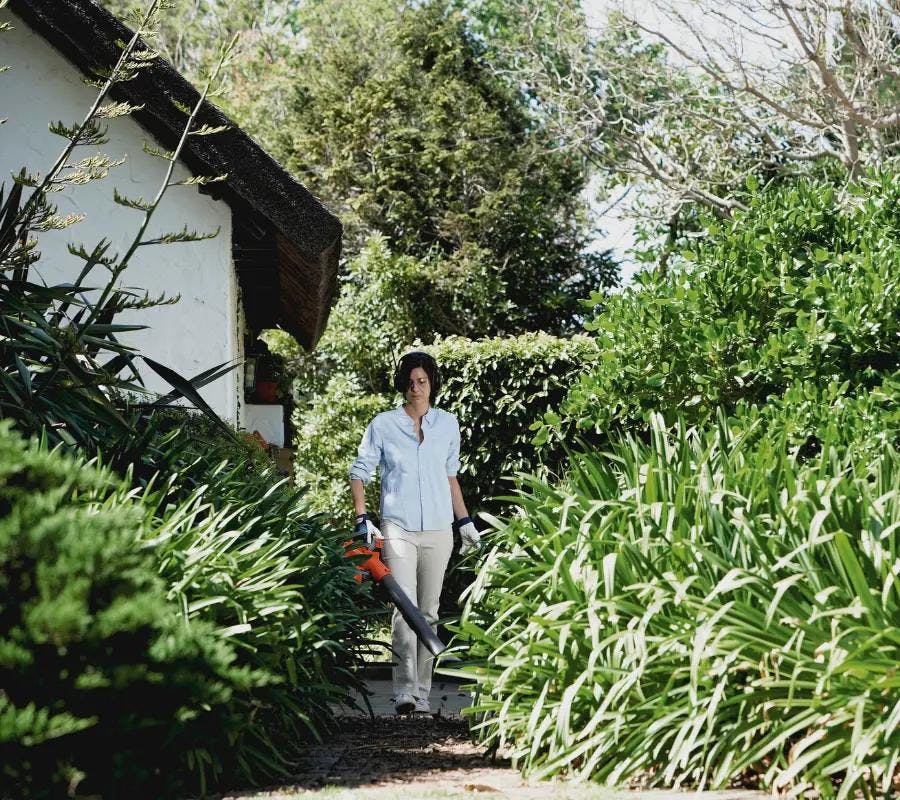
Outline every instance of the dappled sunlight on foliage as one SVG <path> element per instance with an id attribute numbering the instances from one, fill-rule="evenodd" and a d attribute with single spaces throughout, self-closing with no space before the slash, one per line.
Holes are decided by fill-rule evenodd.
<path id="1" fill-rule="evenodd" d="M 892 173 L 874 176 L 840 194 L 827 185 L 801 181 L 793 188 L 756 195 L 749 210 L 725 222 L 707 220 L 707 235 L 696 242 L 667 276 L 650 271 L 641 273 L 634 287 L 615 297 L 594 297 L 596 312 L 587 325 L 604 354 L 574 388 L 562 406 L 563 428 L 555 417 L 548 420 L 547 435 L 564 430 L 567 422 L 579 430 L 597 433 L 638 423 L 646 411 L 657 410 L 669 419 L 701 420 L 718 406 L 733 410 L 738 402 L 761 403 L 778 398 L 795 382 L 848 384 L 839 392 L 851 398 L 877 388 L 885 376 L 900 368 L 898 297 L 900 293 L 900 250 L 895 246 L 900 230 L 900 186 Z"/>
<path id="2" fill-rule="evenodd" d="M 556 487 L 531 478 L 523 481 L 516 514 L 496 523 L 492 549 L 470 591 L 456 636 L 466 663 L 459 672 L 475 682 L 477 693 L 471 712 L 474 735 L 483 743 L 507 745 L 521 769 L 535 777 L 570 773 L 613 784 L 634 780 L 655 785 L 727 787 L 734 781 L 794 792 L 812 788 L 825 795 L 854 796 L 852 791 L 890 792 L 898 734 L 895 722 L 900 702 L 893 677 L 900 646 L 897 581 L 900 462 L 896 449 L 884 444 L 866 461 L 841 457 L 833 446 L 842 436 L 833 426 L 818 457 L 805 462 L 784 452 L 779 431 L 768 431 L 751 446 L 745 432 L 723 417 L 706 432 L 679 424 L 669 431 L 658 416 L 653 418 L 649 445 L 628 436 L 614 443 L 609 452 L 577 455 L 566 481 Z"/>
<path id="3" fill-rule="evenodd" d="M 898 653 L 900 462 L 898 260 L 900 192 L 892 175 L 874 175 L 840 195 L 815 182 L 755 196 L 748 211 L 725 223 L 707 221 L 707 233 L 667 274 L 647 272 L 621 296 L 593 299 L 597 312 L 588 324 L 600 351 L 556 412 L 547 413 L 535 436 L 540 444 L 582 436 L 560 481 L 522 477 L 511 513 L 494 520 L 492 543 L 455 630 L 465 663 L 459 671 L 477 685 L 472 732 L 485 743 L 509 745 L 519 765 L 530 775 L 574 774 L 609 783 L 720 787 L 738 784 L 840 797 L 891 792 L 899 742 L 896 722 L 900 701 L 893 676 Z"/>

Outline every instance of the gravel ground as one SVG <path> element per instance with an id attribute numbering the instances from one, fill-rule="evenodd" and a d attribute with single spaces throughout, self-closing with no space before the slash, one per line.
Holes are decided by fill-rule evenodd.
<path id="1" fill-rule="evenodd" d="M 340 798 L 375 798 L 402 797 L 406 800 L 419 797 L 453 797 L 460 793 L 471 798 L 472 794 L 507 796 L 507 790 L 521 787 L 521 778 L 504 759 L 486 760 L 481 749 L 471 743 L 466 722 L 458 716 L 420 715 L 402 717 L 382 715 L 371 718 L 357 716 L 343 718 L 339 734 L 327 743 L 310 747 L 290 786 L 275 787 L 262 791 L 226 795 L 226 797 L 259 800 L 313 795 Z M 520 794 L 516 797 L 539 797 L 547 795 Z"/>
<path id="2" fill-rule="evenodd" d="M 398 716 L 394 714 L 389 665 L 373 665 L 367 684 L 373 717 L 369 716 L 359 698 L 360 709 L 334 709 L 341 714 L 339 731 L 326 742 L 308 748 L 291 781 L 284 785 L 220 795 L 218 800 L 293 800 L 301 797 L 322 800 L 565 800 L 685 800 L 686 796 L 700 800 L 761 800 L 768 795 L 747 791 L 688 793 L 683 792 L 617 791 L 590 784 L 566 782 L 527 784 L 506 758 L 489 756 L 469 739 L 468 722 L 460 713 L 472 700 L 460 690 L 458 681 L 437 674 L 430 699 L 433 715 Z"/>
<path id="3" fill-rule="evenodd" d="M 401 717 L 384 715 L 373 718 L 345 717 L 339 732 L 331 741 L 310 748 L 289 785 L 226 795 L 221 800 L 286 800 L 301 797 L 341 800 L 460 800 L 464 798 L 526 800 L 683 800 L 698 793 L 660 792 L 619 792 L 591 785 L 566 783 L 525 784 L 504 758 L 491 759 L 470 741 L 466 721 L 457 716 L 423 716 Z M 761 800 L 762 792 L 704 792 L 701 800 Z"/>

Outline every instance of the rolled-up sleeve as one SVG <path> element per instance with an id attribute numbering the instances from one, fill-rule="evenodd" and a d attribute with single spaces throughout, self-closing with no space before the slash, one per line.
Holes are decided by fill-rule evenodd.
<path id="1" fill-rule="evenodd" d="M 450 442 L 446 463 L 446 471 L 448 477 L 455 477 L 459 469 L 460 463 L 459 457 L 460 453 L 460 432 L 458 422 L 454 417 L 453 422 L 453 429 L 451 433 Z"/>
<path id="2" fill-rule="evenodd" d="M 370 482 L 381 459 L 382 449 L 382 442 L 377 432 L 374 420 L 368 426 L 359 446 L 357 457 L 351 465 L 349 474 L 351 479 L 359 479 L 366 484 Z"/>

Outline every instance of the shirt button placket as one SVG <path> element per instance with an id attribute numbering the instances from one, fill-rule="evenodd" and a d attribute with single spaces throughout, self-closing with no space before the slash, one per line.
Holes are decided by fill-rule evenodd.
<path id="1" fill-rule="evenodd" d="M 417 447 L 417 474 L 419 495 L 420 517 L 420 530 L 424 530 L 424 511 L 422 485 L 421 454 L 422 445 L 420 442 Z"/>

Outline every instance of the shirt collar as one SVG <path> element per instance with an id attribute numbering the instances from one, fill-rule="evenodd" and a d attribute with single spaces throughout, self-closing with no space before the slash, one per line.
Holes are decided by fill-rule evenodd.
<path id="1" fill-rule="evenodd" d="M 437 417 L 437 409 L 432 405 L 423 417 L 424 422 L 431 426 L 435 424 Z M 403 407 L 403 403 L 396 407 L 397 413 L 407 420 L 411 427 L 414 423 L 413 419 L 407 414 Z"/>

